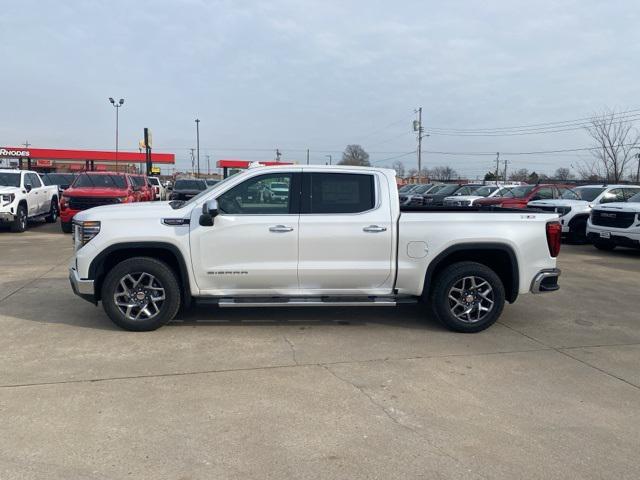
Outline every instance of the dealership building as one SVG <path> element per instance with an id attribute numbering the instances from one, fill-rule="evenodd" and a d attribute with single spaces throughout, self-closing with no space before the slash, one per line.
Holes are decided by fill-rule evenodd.
<path id="1" fill-rule="evenodd" d="M 0 147 L 0 168 L 18 168 L 38 171 L 42 173 L 61 172 L 102 171 L 141 172 L 145 171 L 145 153 L 122 151 L 117 152 L 113 151 L 73 150 L 13 147 Z M 171 153 L 155 153 L 151 152 L 151 161 L 154 167 L 166 167 L 175 165 L 175 155 Z"/>

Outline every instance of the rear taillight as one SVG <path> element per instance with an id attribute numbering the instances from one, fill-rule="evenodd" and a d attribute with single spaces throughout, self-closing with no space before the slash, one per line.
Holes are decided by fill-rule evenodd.
<path id="1" fill-rule="evenodd" d="M 561 243 L 562 225 L 558 222 L 550 222 L 546 224 L 546 233 L 548 246 L 551 257 L 557 257 L 560 251 Z"/>

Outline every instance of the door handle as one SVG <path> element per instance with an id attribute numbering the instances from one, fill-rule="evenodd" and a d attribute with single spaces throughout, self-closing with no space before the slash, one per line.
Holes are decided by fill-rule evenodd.
<path id="1" fill-rule="evenodd" d="M 382 227 L 375 225 L 371 225 L 363 228 L 363 231 L 369 233 L 379 233 L 384 232 L 388 229 L 386 227 Z"/>
<path id="2" fill-rule="evenodd" d="M 282 225 L 277 225 L 269 228 L 270 233 L 271 232 L 278 233 L 284 233 L 293 231 L 293 228 L 288 226 Z"/>

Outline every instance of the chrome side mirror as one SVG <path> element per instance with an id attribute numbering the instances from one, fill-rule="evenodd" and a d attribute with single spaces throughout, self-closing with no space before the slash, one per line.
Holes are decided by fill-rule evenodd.
<path id="1" fill-rule="evenodd" d="M 199 224 L 202 226 L 213 226 L 214 222 L 214 218 L 218 215 L 218 207 L 217 200 L 213 199 L 204 203 L 202 207 L 202 213 L 199 219 Z"/>

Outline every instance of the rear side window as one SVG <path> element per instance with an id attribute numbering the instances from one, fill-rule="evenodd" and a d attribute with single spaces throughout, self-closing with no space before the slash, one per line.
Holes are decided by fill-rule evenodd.
<path id="1" fill-rule="evenodd" d="M 305 193 L 304 197 L 306 205 L 302 213 L 323 214 L 358 213 L 373 209 L 375 205 L 375 190 L 374 176 L 369 174 L 321 173 L 311 173 L 306 175 L 305 184 Z"/>
<path id="2" fill-rule="evenodd" d="M 624 191 L 625 201 L 627 201 L 632 197 L 637 194 L 640 193 L 640 189 L 638 188 L 625 188 Z"/>

